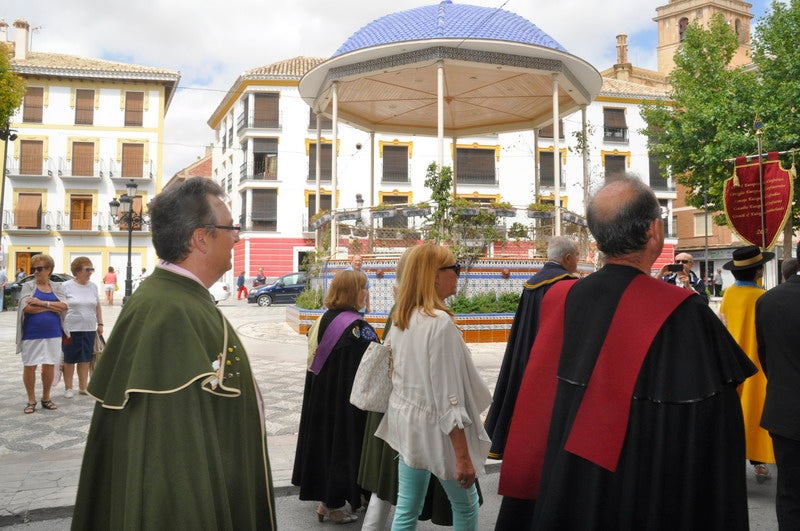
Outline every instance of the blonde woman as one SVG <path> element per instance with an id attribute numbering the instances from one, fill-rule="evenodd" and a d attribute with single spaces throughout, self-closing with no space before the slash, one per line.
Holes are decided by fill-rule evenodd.
<path id="1" fill-rule="evenodd" d="M 460 267 L 450 249 L 426 243 L 411 250 L 399 285 L 393 315 L 392 345 L 394 356 L 393 389 L 387 411 L 376 433 L 399 452 L 398 468 L 399 486 L 393 530 L 415 529 L 431 475 L 435 475 L 448 495 L 453 511 L 454 529 L 477 529 L 479 501 L 475 483 L 477 475 L 483 473 L 490 442 L 479 416 L 491 403 L 491 393 L 477 372 L 465 343 L 444 300 L 456 292 Z"/>
<path id="2" fill-rule="evenodd" d="M 34 274 L 34 279 L 23 284 L 21 289 L 17 325 L 17 352 L 21 354 L 23 365 L 23 381 L 27 396 L 27 403 L 23 413 L 29 414 L 35 411 L 37 403 L 35 394 L 36 372 L 37 366 L 41 365 L 42 388 L 41 405 L 43 409 L 56 410 L 58 406 L 50 400 L 55 366 L 61 362 L 61 346 L 62 340 L 61 313 L 68 310 L 62 288 L 59 284 L 50 282 L 50 277 L 54 267 L 54 261 L 49 255 L 37 254 L 31 260 L 31 270 Z"/>

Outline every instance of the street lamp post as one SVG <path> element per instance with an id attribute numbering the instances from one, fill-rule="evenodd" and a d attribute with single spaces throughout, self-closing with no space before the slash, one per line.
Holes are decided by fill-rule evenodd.
<path id="1" fill-rule="evenodd" d="M 128 237 L 127 250 L 127 265 L 125 285 L 125 291 L 123 299 L 123 306 L 132 294 L 132 237 L 134 224 L 141 224 L 145 221 L 144 218 L 133 210 L 133 201 L 136 196 L 137 184 L 131 180 L 126 185 L 126 193 L 121 196 L 118 201 L 114 198 L 109 204 L 111 216 L 116 219 L 116 225 L 127 224 Z"/>
<path id="2" fill-rule="evenodd" d="M 2 166 L 2 173 L 0 185 L 0 236 L 3 227 L 4 205 L 4 200 L 6 184 L 6 179 L 8 148 L 9 141 L 15 141 L 17 137 L 16 130 L 10 128 L 9 124 L 7 122 L 5 126 L 0 132 L 0 139 L 2 139 L 4 143 L 4 156 Z"/>

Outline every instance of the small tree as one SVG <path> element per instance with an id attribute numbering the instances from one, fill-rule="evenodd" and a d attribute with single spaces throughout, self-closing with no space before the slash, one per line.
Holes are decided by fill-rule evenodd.
<path id="1" fill-rule="evenodd" d="M 4 128 L 17 109 L 22 103 L 26 90 L 26 85 L 23 78 L 12 72 L 7 51 L 9 51 L 4 43 L 0 43 L 0 127 Z"/>

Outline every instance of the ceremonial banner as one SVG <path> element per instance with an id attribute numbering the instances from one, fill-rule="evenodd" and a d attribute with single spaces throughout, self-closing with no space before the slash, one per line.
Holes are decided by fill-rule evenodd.
<path id="1" fill-rule="evenodd" d="M 734 176 L 724 182 L 724 210 L 729 224 L 746 242 L 764 249 L 772 248 L 790 214 L 793 197 L 793 182 L 795 174 L 794 166 L 788 170 L 781 167 L 777 152 L 769 152 L 763 164 L 763 212 L 762 207 L 761 186 L 759 180 L 759 163 L 757 159 L 750 161 L 745 157 L 736 158 Z M 762 241 L 762 222 L 764 227 L 764 236 Z"/>

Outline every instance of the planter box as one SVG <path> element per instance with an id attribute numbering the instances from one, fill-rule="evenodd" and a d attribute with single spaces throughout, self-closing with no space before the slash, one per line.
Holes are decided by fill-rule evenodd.
<path id="1" fill-rule="evenodd" d="M 430 215 L 431 211 L 430 207 L 425 208 L 402 209 L 402 212 L 408 217 L 417 217 Z"/>
<path id="2" fill-rule="evenodd" d="M 317 230 L 317 229 L 325 224 L 329 223 L 331 218 L 330 215 L 327 214 L 310 223 L 309 226 L 312 230 Z"/>
<path id="3" fill-rule="evenodd" d="M 361 218 L 361 213 L 358 211 L 353 211 L 351 212 L 341 212 L 336 214 L 336 218 L 338 221 L 357 220 Z"/>
<path id="4" fill-rule="evenodd" d="M 497 217 L 501 217 L 505 218 L 510 217 L 515 217 L 516 215 L 516 210 L 510 209 L 496 209 L 494 212 Z"/>
<path id="5" fill-rule="evenodd" d="M 554 216 L 553 212 L 548 211 L 528 210 L 528 217 L 535 219 L 552 219 Z"/>
<path id="6" fill-rule="evenodd" d="M 373 210 L 371 213 L 372 218 L 377 219 L 386 218 L 390 218 L 395 216 L 397 211 L 394 209 L 381 209 L 377 210 Z"/>
<path id="7" fill-rule="evenodd" d="M 473 217 L 479 214 L 479 208 L 460 208 L 458 209 L 453 209 L 452 212 L 453 215 L 467 217 Z"/>

